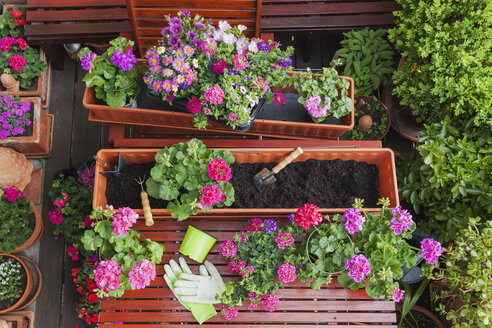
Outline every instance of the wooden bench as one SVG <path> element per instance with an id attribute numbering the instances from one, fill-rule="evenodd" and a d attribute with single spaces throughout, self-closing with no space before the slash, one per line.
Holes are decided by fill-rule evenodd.
<path id="1" fill-rule="evenodd" d="M 364 290 L 345 290 L 335 281 L 318 291 L 311 290 L 308 283 L 294 282 L 279 290 L 280 301 L 276 311 L 272 313 L 263 310 L 247 311 L 247 303 L 240 307 L 238 317 L 229 322 L 219 313 L 200 326 L 196 322 L 190 313 L 177 301 L 163 279 L 163 264 L 179 257 L 178 250 L 189 224 L 214 236 L 218 240 L 207 257 L 217 268 L 225 280 L 236 279 L 229 271 L 226 260 L 220 253 L 219 244 L 232 238 L 235 233 L 246 228 L 249 217 L 192 217 L 185 221 L 179 222 L 175 219 L 154 216 L 155 224 L 148 228 L 140 219 L 134 227 L 146 237 L 163 244 L 166 248 L 161 264 L 157 266 L 157 278 L 146 289 L 128 291 L 119 299 L 102 299 L 99 328 L 173 328 L 183 327 L 196 328 L 200 327 L 219 328 L 228 323 L 232 326 L 238 328 L 260 327 L 277 328 L 293 327 L 306 328 L 318 325 L 335 328 L 341 324 L 346 328 L 365 327 L 396 328 L 395 302 L 370 298 Z M 199 272 L 197 263 L 187 259 L 192 271 Z M 287 218 L 276 218 L 284 224 Z M 215 308 L 219 310 L 220 304 Z"/>
<path id="2" fill-rule="evenodd" d="M 60 67 L 59 53 L 60 43 L 106 42 L 116 37 L 122 33 L 128 33 L 131 29 L 128 13 L 125 0 L 43 0 L 27 0 L 27 20 L 29 24 L 25 26 L 25 36 L 29 43 L 42 46 L 45 51 L 57 67 Z"/>
<path id="3" fill-rule="evenodd" d="M 244 24 L 249 29 L 244 33 L 248 36 L 259 36 L 260 29 L 261 11 L 262 0 L 127 0 L 129 14 L 132 26 L 133 34 L 141 56 L 149 48 L 154 45 L 157 45 L 157 41 L 162 38 L 161 32 L 167 23 L 163 16 L 168 15 L 175 16 L 179 10 L 189 10 L 193 16 L 197 14 L 207 19 L 212 19 L 215 25 L 221 20 L 226 20 L 232 25 Z"/>

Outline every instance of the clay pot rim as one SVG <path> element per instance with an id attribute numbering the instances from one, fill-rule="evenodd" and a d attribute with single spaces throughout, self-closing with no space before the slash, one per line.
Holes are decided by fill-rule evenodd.
<path id="1" fill-rule="evenodd" d="M 12 251 L 12 253 L 17 253 L 21 251 L 30 247 L 40 240 L 41 234 L 43 233 L 44 229 L 44 225 L 41 212 L 39 208 L 36 204 L 32 203 L 33 207 L 33 213 L 35 217 L 35 227 L 34 227 L 32 235 L 21 245 Z"/>
<path id="2" fill-rule="evenodd" d="M 28 299 L 26 303 L 24 303 L 15 310 L 21 310 L 25 308 L 35 301 L 39 295 L 41 291 L 42 287 L 42 273 L 39 267 L 35 261 L 28 257 L 27 256 L 19 255 L 19 259 L 20 258 L 25 261 L 28 262 L 35 268 L 39 278 L 37 290 L 36 292 L 30 300 Z M 34 276 L 31 274 L 33 284 L 31 286 L 35 287 L 34 282 Z"/>
<path id="3" fill-rule="evenodd" d="M 26 264 L 23 260 L 16 256 L 12 254 L 0 253 L 0 256 L 5 257 L 9 257 L 14 259 L 20 263 L 24 269 L 26 273 L 26 276 L 27 280 L 25 289 L 20 299 L 14 304 L 8 308 L 4 309 L 0 309 L 0 313 L 6 313 L 16 309 L 26 300 L 32 287 L 32 277 L 31 272 Z"/>
<path id="4" fill-rule="evenodd" d="M 356 101 L 355 101 L 357 98 L 362 99 L 366 101 L 368 99 L 377 103 L 383 108 L 385 113 L 386 113 L 388 119 L 387 122 L 387 127 L 385 131 L 382 135 L 382 136 L 375 140 L 382 140 L 387 134 L 390 128 L 391 124 L 391 119 L 389 111 L 381 100 L 377 99 L 372 96 L 356 95 L 354 97 L 354 103 L 356 103 Z"/>

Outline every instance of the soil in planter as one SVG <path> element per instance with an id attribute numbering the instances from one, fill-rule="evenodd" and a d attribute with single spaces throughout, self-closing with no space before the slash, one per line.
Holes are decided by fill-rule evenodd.
<path id="1" fill-rule="evenodd" d="M 20 271 L 21 275 L 21 295 L 18 297 L 12 300 L 6 300 L 0 301 L 0 310 L 3 310 L 8 308 L 15 304 L 22 296 L 27 285 L 27 274 L 23 266 L 21 265 Z M 17 262 L 18 261 L 13 259 L 13 260 Z"/>
<path id="2" fill-rule="evenodd" d="M 365 103 L 360 110 L 355 107 L 355 122 L 353 130 L 348 131 L 343 134 L 340 139 L 343 140 L 377 140 L 383 135 L 387 128 L 388 124 L 388 117 L 384 109 L 376 102 L 369 101 L 366 99 L 364 99 Z M 367 132 L 363 132 L 357 129 L 360 117 L 365 115 L 370 115 L 373 121 L 373 125 Z"/>
<path id="3" fill-rule="evenodd" d="M 406 328 L 439 328 L 439 326 L 430 318 L 426 315 L 419 311 L 411 310 L 405 317 L 401 325 L 397 327 Z M 400 323 L 401 315 L 400 311 L 397 311 L 397 319 Z"/>
<path id="4" fill-rule="evenodd" d="M 379 197 L 378 170 L 376 165 L 351 161 L 334 160 L 330 161 L 310 160 L 303 162 L 292 163 L 277 174 L 277 181 L 271 185 L 259 185 L 254 179 L 254 175 L 265 167 L 271 169 L 278 163 L 235 163 L 231 165 L 233 177 L 230 182 L 234 185 L 236 202 L 231 207 L 240 208 L 294 208 L 302 206 L 305 202 L 314 203 L 321 208 L 341 208 L 352 207 L 355 198 L 363 198 L 365 207 L 375 207 Z M 150 171 L 155 163 L 137 164 L 126 166 L 118 176 L 107 177 L 106 197 L 109 205 L 113 205 L 115 208 L 127 206 L 131 208 L 142 208 L 140 197 L 141 188 L 133 179 L 145 176 L 150 178 Z M 149 197 L 151 208 L 166 208 L 169 202 Z"/>
<path id="5" fill-rule="evenodd" d="M 364 207 L 375 207 L 379 197 L 378 170 L 376 165 L 352 161 L 344 161 L 340 160 L 324 161 L 311 159 L 305 162 L 298 162 L 290 164 L 277 174 L 277 180 L 274 184 L 266 185 L 261 185 L 254 179 L 254 175 L 265 167 L 271 169 L 278 163 L 246 163 L 242 164 L 236 163 L 232 164 L 232 181 L 235 191 L 235 202 L 232 207 L 243 208 L 296 208 L 301 206 L 305 203 L 314 203 L 321 208 L 343 208 L 352 207 L 355 198 L 364 199 Z"/>

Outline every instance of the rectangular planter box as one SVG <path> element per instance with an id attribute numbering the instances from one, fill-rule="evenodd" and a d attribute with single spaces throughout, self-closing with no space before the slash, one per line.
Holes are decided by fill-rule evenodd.
<path id="1" fill-rule="evenodd" d="M 0 139 L 0 146 L 3 146 L 12 148 L 19 152 L 23 153 L 28 157 L 51 157 L 52 135 L 52 127 L 54 118 L 52 114 L 46 114 L 41 108 L 41 99 L 37 97 L 26 97 L 21 100 L 31 102 L 34 104 L 33 111 L 33 134 L 30 136 L 10 137 L 5 139 Z"/>
<path id="2" fill-rule="evenodd" d="M 194 129 L 193 114 L 173 111 L 156 110 L 139 108 L 125 108 L 111 109 L 109 106 L 100 104 L 100 101 L 96 98 L 94 89 L 86 87 L 83 98 L 83 103 L 84 107 L 90 110 L 89 120 L 101 122 L 146 125 L 174 128 Z M 352 105 L 352 112 L 348 115 L 342 117 L 339 125 L 335 124 L 324 124 L 301 122 L 269 120 L 263 119 L 255 119 L 250 130 L 243 132 L 236 132 L 210 120 L 206 130 L 211 132 L 236 134 L 257 135 L 280 138 L 307 139 L 317 138 L 322 139 L 336 139 L 341 136 L 344 132 L 352 129 L 354 125 L 354 105 Z M 351 83 L 348 94 L 354 104 L 354 83 L 352 78 L 348 77 L 342 77 Z"/>
<path id="3" fill-rule="evenodd" d="M 352 160 L 376 165 L 378 169 L 379 190 L 380 196 L 389 198 L 392 207 L 399 206 L 399 200 L 393 151 L 389 149 L 376 148 L 356 149 L 337 149 L 322 148 L 318 149 L 304 149 L 304 153 L 299 156 L 294 162 L 305 161 L 309 159 L 326 160 L 340 159 L 345 161 Z M 101 149 L 97 155 L 93 204 L 93 208 L 107 205 L 107 200 L 105 195 L 106 187 L 106 177 L 99 173 L 108 170 L 103 168 L 105 162 L 110 168 L 117 164 L 120 153 L 127 164 L 138 164 L 154 162 L 155 154 L 160 149 Z M 232 151 L 237 163 L 257 163 L 280 162 L 292 152 L 293 148 L 235 148 L 226 150 Z M 293 208 L 218 208 L 205 212 L 198 211 L 200 215 L 277 215 L 287 215 L 297 210 Z M 324 208 L 320 211 L 325 214 L 334 213 L 342 213 L 347 208 Z M 166 209 L 152 209 L 152 213 L 156 215 L 171 215 Z M 365 208 L 369 211 L 379 211 L 379 208 Z M 143 214 L 142 209 L 135 209 L 139 214 Z"/>

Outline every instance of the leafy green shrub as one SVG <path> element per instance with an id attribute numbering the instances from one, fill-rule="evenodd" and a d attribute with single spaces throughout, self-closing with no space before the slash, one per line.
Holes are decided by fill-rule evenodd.
<path id="1" fill-rule="evenodd" d="M 404 9 L 395 13 L 397 20 L 397 26 L 389 31 L 389 38 L 407 59 L 402 69 L 394 74 L 396 86 L 393 93 L 401 97 L 402 104 L 410 106 L 415 114 L 428 122 L 438 122 L 448 114 L 465 119 L 473 117 L 476 125 L 482 122 L 492 122 L 491 110 L 492 106 L 492 68 L 490 64 L 492 59 L 492 7 L 489 1 L 477 0 L 443 0 L 439 1 L 409 0 L 397 0 Z"/>
<path id="2" fill-rule="evenodd" d="M 9 253 L 25 243 L 34 231 L 28 226 L 29 222 L 29 217 L 33 212 L 33 206 L 31 201 L 27 201 L 21 192 L 14 186 L 11 188 L 0 189 L 0 249 L 2 252 Z"/>
<path id="3" fill-rule="evenodd" d="M 490 327 L 492 320 L 492 266 L 491 262 L 492 246 L 492 221 L 478 218 L 471 218 L 466 222 L 467 228 L 459 231 L 458 236 L 453 245 L 444 249 L 443 257 L 441 263 L 424 269 L 424 273 L 428 278 L 439 281 L 445 286 L 440 292 L 432 295 L 433 299 L 438 301 L 436 309 L 453 323 L 453 327 L 467 328 Z M 453 297 L 458 298 L 457 308 L 453 309 L 449 306 L 449 302 Z"/>
<path id="4" fill-rule="evenodd" d="M 430 227 L 440 230 L 442 239 L 455 238 L 458 229 L 466 227 L 466 218 L 474 216 L 489 216 L 492 211 L 492 136 L 490 127 L 474 128 L 470 119 L 464 127 L 457 128 L 451 124 L 451 120 L 448 116 L 442 123 L 437 123 L 427 126 L 416 148 L 420 156 L 416 158 L 411 158 L 403 162 L 397 171 L 399 183 L 400 193 L 410 201 L 418 214 L 422 210 L 429 220 Z"/>
<path id="5" fill-rule="evenodd" d="M 341 41 L 342 48 L 335 53 L 341 59 L 335 64 L 342 65 L 343 70 L 342 75 L 353 77 L 357 95 L 370 95 L 373 90 L 378 89 L 381 84 L 386 85 L 389 81 L 394 70 L 393 52 L 385 38 L 387 32 L 385 29 L 371 30 L 368 28 L 361 30 L 353 30 L 342 34 L 347 38 Z"/>

